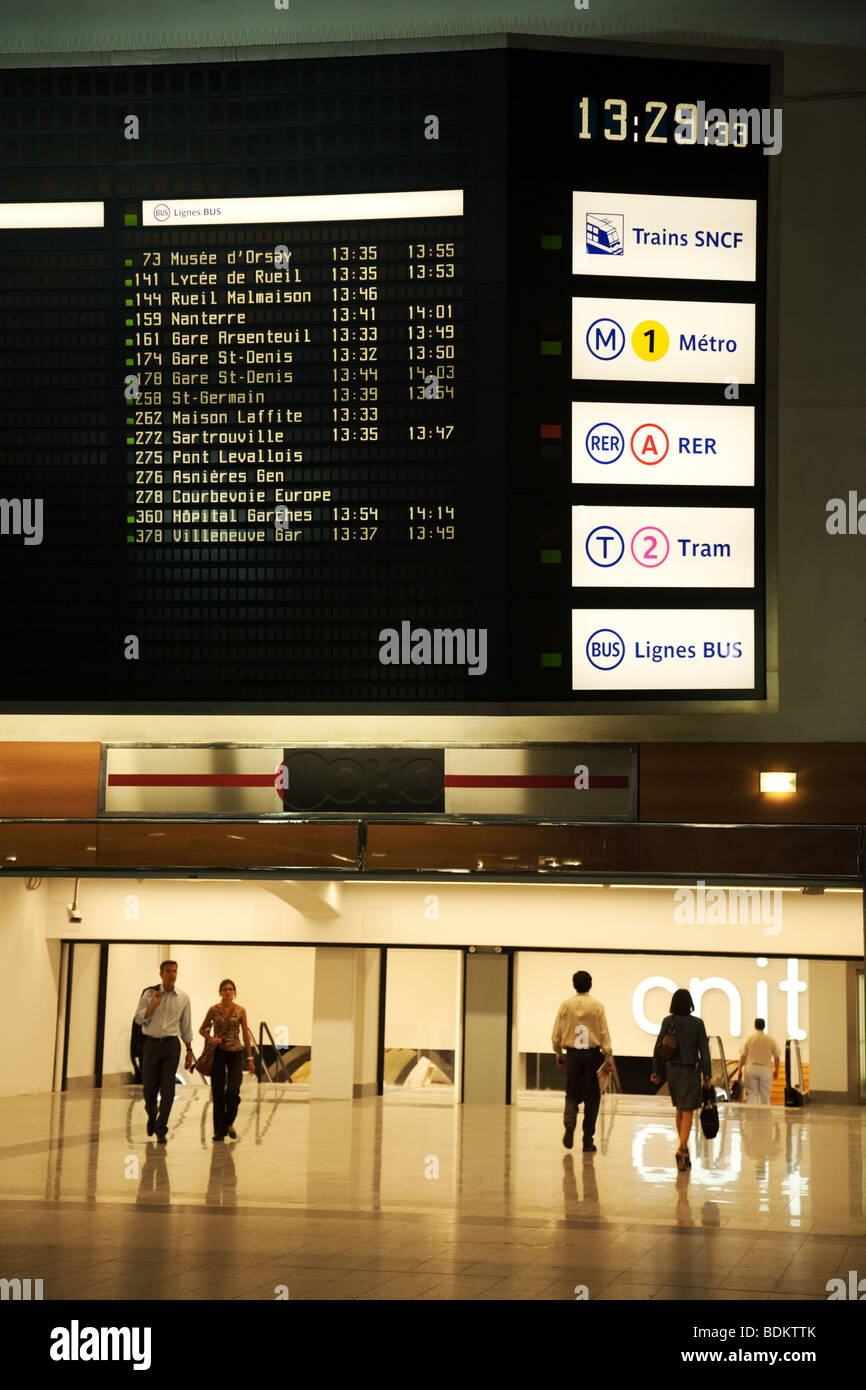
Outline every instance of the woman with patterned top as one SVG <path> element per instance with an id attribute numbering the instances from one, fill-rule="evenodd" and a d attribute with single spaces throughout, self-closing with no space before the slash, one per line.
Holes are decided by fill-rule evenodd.
<path id="1" fill-rule="evenodd" d="M 210 1007 L 199 1031 L 202 1036 L 216 1041 L 211 1078 L 213 1109 L 214 1142 L 238 1138 L 233 1126 L 240 1101 L 240 1087 L 242 1076 L 242 1054 L 245 1048 L 249 1072 L 253 1074 L 252 1040 L 248 1026 L 245 1009 L 235 1003 L 236 986 L 232 980 L 224 978 L 219 987 L 220 1003 Z"/>

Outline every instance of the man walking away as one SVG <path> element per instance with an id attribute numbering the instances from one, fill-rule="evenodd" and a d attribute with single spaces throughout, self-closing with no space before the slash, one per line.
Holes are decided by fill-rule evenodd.
<path id="1" fill-rule="evenodd" d="M 764 1019 L 757 1017 L 754 1021 L 755 1032 L 746 1039 L 739 1061 L 738 1080 L 742 1078 L 744 1063 L 747 1067 L 745 1093 L 745 1102 L 769 1105 L 770 1099 L 771 1081 L 775 1081 L 778 1075 L 780 1062 L 780 1052 L 776 1041 L 765 1033 L 766 1024 Z"/>
<path id="2" fill-rule="evenodd" d="M 566 1091 L 563 1144 L 568 1149 L 572 1148 L 579 1104 L 584 1103 L 583 1136 L 583 1152 L 596 1152 L 593 1140 L 601 1096 L 597 1073 L 604 1059 L 607 1069 L 612 1069 L 613 1059 L 611 1044 L 603 1005 L 589 995 L 592 979 L 588 972 L 581 970 L 572 975 L 576 993 L 560 1006 L 552 1036 L 552 1043 L 558 1068 L 564 1066 L 566 1071 Z"/>
<path id="3" fill-rule="evenodd" d="M 168 960 L 160 965 L 161 988 L 145 989 L 133 1020 L 142 1027 L 142 1070 L 144 1101 L 147 1114 L 147 1135 L 157 1134 L 158 1143 L 167 1143 L 167 1127 L 175 1093 L 175 1080 L 180 1054 L 179 1033 L 187 1044 L 186 1067 L 193 1063 L 190 999 L 184 992 L 176 989 L 177 962 Z"/>

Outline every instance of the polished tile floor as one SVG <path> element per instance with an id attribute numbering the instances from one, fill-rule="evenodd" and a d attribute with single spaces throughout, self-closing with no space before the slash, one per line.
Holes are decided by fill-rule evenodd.
<path id="1" fill-rule="evenodd" d="M 561 1096 L 525 1093 L 517 1106 L 455 1106 L 447 1095 L 402 1093 L 354 1103 L 311 1101 L 304 1089 L 244 1083 L 236 1144 L 211 1143 L 209 1092 L 204 1085 L 179 1088 L 166 1147 L 147 1140 L 140 1090 L 130 1087 L 0 1100 L 0 1278 L 42 1278 L 45 1299 L 428 1300 L 572 1300 L 583 1287 L 591 1300 L 825 1300 L 830 1277 L 866 1276 L 866 1109 L 813 1106 L 801 1111 L 726 1106 L 717 1140 L 692 1139 L 692 1170 L 676 1173 L 671 1105 L 666 1098 L 618 1096 L 603 1100 L 594 1156 L 562 1148 Z"/>

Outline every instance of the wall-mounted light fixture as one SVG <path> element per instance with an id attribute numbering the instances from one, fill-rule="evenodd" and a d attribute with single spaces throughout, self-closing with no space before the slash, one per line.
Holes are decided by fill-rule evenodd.
<path id="1" fill-rule="evenodd" d="M 768 772 L 760 771 L 759 776 L 759 789 L 761 793 L 792 794 L 798 791 L 798 774 L 794 772 Z"/>

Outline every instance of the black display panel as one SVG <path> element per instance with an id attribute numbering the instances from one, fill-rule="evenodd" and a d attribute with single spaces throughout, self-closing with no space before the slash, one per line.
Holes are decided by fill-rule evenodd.
<path id="1" fill-rule="evenodd" d="M 0 564 L 7 599 L 0 703 L 9 710 L 49 701 L 58 708 L 442 708 L 634 698 L 756 697 L 764 693 L 763 475 L 767 164 L 761 145 L 678 141 L 674 127 L 692 106 L 768 108 L 766 67 L 563 52 L 500 50 L 167 66 L 5 71 L 0 76 L 0 138 L 6 172 L 0 218 Z M 616 278 L 601 253 L 599 275 L 574 274 L 573 251 L 585 229 L 574 198 L 583 189 L 602 195 L 729 199 L 755 205 L 752 279 Z M 754 373 L 727 400 L 718 381 L 590 380 L 575 361 L 578 305 L 597 301 L 754 307 Z M 753 429 L 754 473 L 670 472 L 664 483 L 581 471 L 573 439 L 578 404 L 728 412 Z M 605 586 L 579 555 L 608 559 L 607 518 L 644 520 L 630 546 L 655 545 L 657 508 L 710 527 L 675 526 L 668 543 L 682 576 Z M 653 653 L 689 644 L 690 614 L 748 614 L 753 678 L 726 683 L 725 666 L 689 686 L 687 658 Z M 609 611 L 603 627 L 637 650 L 628 615 L 653 613 L 641 627 L 652 682 L 580 669 L 580 653 L 614 646 L 579 625 Z M 713 551 L 712 568 L 678 553 L 683 529 Z M 586 214 L 586 234 L 607 236 L 618 214 Z M 712 440 L 712 429 L 692 414 L 687 439 Z M 627 413 L 602 437 L 599 447 L 623 438 Z M 736 550 L 751 549 L 747 584 Z M 594 523 L 584 539 L 576 506 Z"/>

